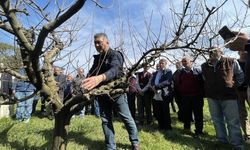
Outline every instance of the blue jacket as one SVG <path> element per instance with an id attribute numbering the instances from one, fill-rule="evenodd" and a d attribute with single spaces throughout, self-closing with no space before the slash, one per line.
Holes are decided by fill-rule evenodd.
<path id="1" fill-rule="evenodd" d="M 14 80 L 16 81 L 13 83 L 12 89 L 16 91 L 17 92 L 34 92 L 36 90 L 35 86 L 27 81 L 18 80 Z M 22 75 L 26 75 L 25 71 L 23 68 L 19 70 L 19 73 Z"/>

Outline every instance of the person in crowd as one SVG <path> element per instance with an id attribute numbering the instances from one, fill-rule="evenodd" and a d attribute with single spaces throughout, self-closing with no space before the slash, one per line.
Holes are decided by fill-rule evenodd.
<path id="1" fill-rule="evenodd" d="M 154 72 L 148 88 L 151 88 L 154 92 L 155 93 L 153 99 L 153 111 L 154 115 L 158 121 L 159 129 L 164 130 L 172 130 L 171 122 L 169 105 L 172 100 L 173 102 L 173 91 L 172 84 L 173 84 L 172 80 L 173 76 L 172 75 L 172 71 L 169 69 L 168 68 L 167 60 L 165 59 L 160 59 L 159 62 L 159 69 L 155 72 Z"/>
<path id="2" fill-rule="evenodd" d="M 38 102 L 40 98 L 40 97 L 37 93 L 34 97 L 32 109 L 32 113 L 33 115 L 36 111 L 36 107 Z"/>
<path id="3" fill-rule="evenodd" d="M 122 54 L 118 51 L 112 50 L 109 46 L 109 41 L 107 35 L 104 33 L 97 33 L 94 37 L 94 41 L 95 47 L 99 54 L 94 56 L 94 62 L 88 74 L 88 77 L 82 81 L 82 85 L 84 89 L 89 90 L 96 88 L 115 79 L 119 78 L 123 76 L 123 65 L 124 59 Z M 117 111 L 125 125 L 127 131 L 129 135 L 129 139 L 131 143 L 133 150 L 139 150 L 139 144 L 138 133 L 136 125 L 134 120 L 132 117 L 128 106 L 126 94 L 122 93 L 123 94 L 116 94 L 111 97 L 107 95 L 103 95 L 97 96 L 99 104 L 100 110 L 100 115 L 102 122 L 103 131 L 105 136 L 105 142 L 107 150 L 116 149 L 115 134 L 113 125 L 112 120 L 112 108 L 115 107 L 117 108 Z"/>
<path id="4" fill-rule="evenodd" d="M 56 83 L 57 81 L 58 90 L 58 94 L 60 98 L 62 103 L 64 102 L 64 91 L 66 87 L 66 76 L 63 74 L 64 70 L 63 68 L 56 66 L 54 66 L 54 76 Z M 50 104 L 48 108 L 48 111 L 46 115 L 47 115 L 50 120 L 53 120 L 54 118 L 54 116 L 53 105 Z M 45 100 L 44 101 L 45 103 Z"/>
<path id="5" fill-rule="evenodd" d="M 181 96 L 178 92 L 176 83 L 180 82 L 179 81 L 179 77 L 178 79 L 180 73 L 182 69 L 183 68 L 182 63 L 183 62 L 179 61 L 175 63 L 176 67 L 176 70 L 173 75 L 174 89 L 174 98 L 176 103 L 178 107 L 178 111 L 177 113 L 178 119 L 180 122 L 184 122 L 184 118 L 183 105 L 181 100 Z"/>
<path id="6" fill-rule="evenodd" d="M 22 101 L 21 101 L 17 103 L 16 112 L 16 119 L 21 122 L 22 121 L 26 123 L 28 123 L 30 119 L 31 116 L 33 103 L 34 97 L 32 97 L 26 100 Z M 21 100 L 32 95 L 36 89 L 32 84 L 27 81 L 17 80 L 16 80 L 14 84 L 12 89 L 15 96 L 18 100 Z M 20 75 L 26 75 L 25 69 L 23 68 L 22 67 L 19 71 Z"/>
<path id="7" fill-rule="evenodd" d="M 225 39 L 225 40 L 226 45 L 224 46 L 234 51 L 246 51 L 247 53 L 247 57 L 245 63 L 245 81 L 248 87 L 247 91 L 248 99 L 249 101 L 250 97 L 250 40 L 249 36 L 245 33 L 241 32 L 233 32 L 236 36 L 236 38 L 230 39 Z"/>
<path id="8" fill-rule="evenodd" d="M 138 93 L 136 85 L 137 83 L 136 77 L 135 75 L 131 75 L 131 77 L 129 77 L 129 81 L 128 79 L 129 85 L 127 95 L 128 99 L 128 103 L 131 114 L 134 119 L 135 119 L 136 109 L 135 100 L 136 102 L 136 94 Z"/>
<path id="9" fill-rule="evenodd" d="M 10 74 L 6 73 L 2 72 L 4 73 L 0 73 L 0 93 L 5 94 L 9 96 L 11 96 L 12 92 L 12 76 Z"/>
<path id="10" fill-rule="evenodd" d="M 142 72 L 137 73 L 137 92 L 138 90 L 137 99 L 137 105 L 138 111 L 139 125 L 143 125 L 144 123 L 144 118 L 148 122 L 146 123 L 150 125 L 151 124 L 153 119 L 152 116 L 152 98 L 153 94 L 151 90 L 152 89 L 146 88 L 146 86 L 149 82 L 149 81 L 152 76 L 152 74 L 148 71 L 149 67 L 145 65 Z M 144 117 L 144 113 L 146 112 L 146 118 Z"/>
<path id="11" fill-rule="evenodd" d="M 184 130 L 189 132 L 191 131 L 191 127 L 192 113 L 194 114 L 195 128 L 195 137 L 198 137 L 203 134 L 203 108 L 204 104 L 203 99 L 203 80 L 202 76 L 201 69 L 194 67 L 193 67 L 191 58 L 189 57 L 183 57 L 182 60 L 182 64 L 183 68 L 180 69 L 180 71 L 176 77 L 175 75 L 175 78 L 179 79 L 174 81 L 176 81 L 175 86 L 176 92 L 180 95 L 183 108 L 183 114 Z"/>
<path id="12" fill-rule="evenodd" d="M 66 83 L 64 91 L 64 103 L 71 98 L 72 98 L 73 89 L 72 85 L 73 79 L 74 79 L 72 74 L 68 74 L 66 78 Z"/>
<path id="13" fill-rule="evenodd" d="M 12 95 L 12 88 L 13 80 L 11 75 L 7 73 L 3 72 L 0 72 L 0 94 L 6 95 L 7 96 L 0 97 L 0 101 L 7 101 L 10 99 L 7 97 L 11 97 Z M 0 105 L 0 118 L 5 117 L 9 117 L 14 114 L 14 109 L 13 105 Z M 4 66 L 3 63 L 0 63 L 0 66 Z"/>
<path id="14" fill-rule="evenodd" d="M 244 135 L 244 139 L 245 141 L 249 141 L 250 139 L 250 127 L 248 115 L 247 109 L 245 104 L 247 101 L 248 105 L 250 104 L 250 100 L 247 99 L 247 85 L 245 81 L 237 88 L 238 102 L 239 108 L 239 112 L 241 125 Z M 244 73 L 245 71 L 245 65 L 247 56 L 247 52 L 245 51 L 239 51 L 238 53 L 240 57 L 239 58 L 238 60 L 237 60 L 243 71 Z"/>
<path id="15" fill-rule="evenodd" d="M 85 78 L 84 71 L 85 70 L 81 67 L 77 69 L 77 74 L 73 80 L 72 84 L 73 92 L 73 96 L 80 95 L 81 95 L 86 92 L 84 90 L 81 86 L 82 79 L 83 81 Z M 85 105 L 82 110 L 80 112 L 80 114 L 79 114 L 81 118 L 84 118 L 85 114 Z"/>
<path id="16" fill-rule="evenodd" d="M 63 103 L 64 96 L 64 92 L 66 85 L 66 76 L 64 75 L 62 69 L 63 71 L 63 69 L 57 66 L 55 66 L 54 69 L 54 76 L 57 83 L 59 89 L 58 90 L 59 97 L 60 97 L 62 101 Z"/>
<path id="17" fill-rule="evenodd" d="M 225 144 L 229 143 L 237 149 L 244 149 L 243 140 L 240 125 L 239 113 L 237 101 L 236 87 L 242 84 L 244 80 L 244 75 L 236 59 L 231 58 L 222 56 L 223 53 L 220 47 L 212 47 L 209 56 L 209 60 L 201 65 L 204 82 L 204 86 L 205 94 L 207 98 L 208 102 L 209 110 L 215 129 L 218 141 Z"/>

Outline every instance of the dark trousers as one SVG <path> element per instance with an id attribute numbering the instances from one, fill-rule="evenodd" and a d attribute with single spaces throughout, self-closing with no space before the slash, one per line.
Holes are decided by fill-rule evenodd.
<path id="1" fill-rule="evenodd" d="M 128 101 L 129 109 L 133 118 L 135 119 L 135 115 L 136 111 L 135 104 L 136 93 L 127 93 Z"/>
<path id="2" fill-rule="evenodd" d="M 183 106 L 182 101 L 180 96 L 175 96 L 175 101 L 178 107 L 178 113 L 177 111 L 178 119 L 179 121 L 184 122 L 184 117 Z"/>
<path id="3" fill-rule="evenodd" d="M 184 122 L 184 129 L 191 129 L 192 112 L 194 114 L 195 128 L 195 133 L 198 134 L 202 133 L 203 129 L 203 108 L 204 104 L 203 97 L 201 96 L 182 96 L 182 101 L 184 108 L 183 106 Z"/>
<path id="4" fill-rule="evenodd" d="M 153 100 L 153 112 L 155 117 L 158 122 L 159 128 L 162 129 L 167 130 L 172 129 L 171 124 L 170 112 L 169 105 L 170 101 L 169 100 L 165 100 L 161 101 Z"/>
<path id="5" fill-rule="evenodd" d="M 144 122 L 144 112 L 146 112 L 146 117 L 147 123 L 151 123 L 153 119 L 152 116 L 152 99 L 153 95 L 152 92 L 150 92 L 146 91 L 142 97 L 142 95 L 138 95 L 137 98 L 137 103 L 138 111 L 139 121 L 142 125 Z"/>

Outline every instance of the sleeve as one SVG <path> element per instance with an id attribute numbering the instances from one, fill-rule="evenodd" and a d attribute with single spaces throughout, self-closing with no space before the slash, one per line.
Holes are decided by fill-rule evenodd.
<path id="1" fill-rule="evenodd" d="M 98 63 L 99 55 L 94 55 L 94 61 L 92 66 L 89 71 L 87 75 L 87 77 L 94 76 L 96 73 L 96 68 L 98 65 Z"/>
<path id="2" fill-rule="evenodd" d="M 113 51 L 110 55 L 112 56 L 110 56 L 111 60 L 110 65 L 111 65 L 110 69 L 104 73 L 106 77 L 106 81 L 110 81 L 111 80 L 120 77 L 118 76 L 123 74 L 123 65 L 124 59 L 121 53 L 117 51 Z"/>
<path id="3" fill-rule="evenodd" d="M 244 74 L 237 60 L 235 59 L 234 58 L 233 69 L 234 73 L 235 83 L 236 87 L 240 86 L 244 81 Z"/>

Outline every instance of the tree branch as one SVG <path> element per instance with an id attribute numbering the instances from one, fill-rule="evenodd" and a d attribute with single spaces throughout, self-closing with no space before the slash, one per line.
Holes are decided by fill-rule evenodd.
<path id="1" fill-rule="evenodd" d="M 57 18 L 52 22 L 46 25 L 44 25 L 40 33 L 39 34 L 35 48 L 35 53 L 41 54 L 40 53 L 42 52 L 42 48 L 44 44 L 46 38 L 49 33 L 58 27 L 66 21 L 81 9 L 86 1 L 87 0 L 77 0 L 75 4 L 74 4 L 63 14 Z"/>
<path id="2" fill-rule="evenodd" d="M 10 10 L 10 1 L 8 0 L 1 0 L 0 3 L 1 6 L 6 15 L 7 18 L 12 28 L 20 43 L 26 50 L 31 51 L 33 50 L 33 48 L 31 44 L 26 37 L 24 31 L 25 31 L 18 21 L 18 18 L 17 20 L 15 12 Z"/>

